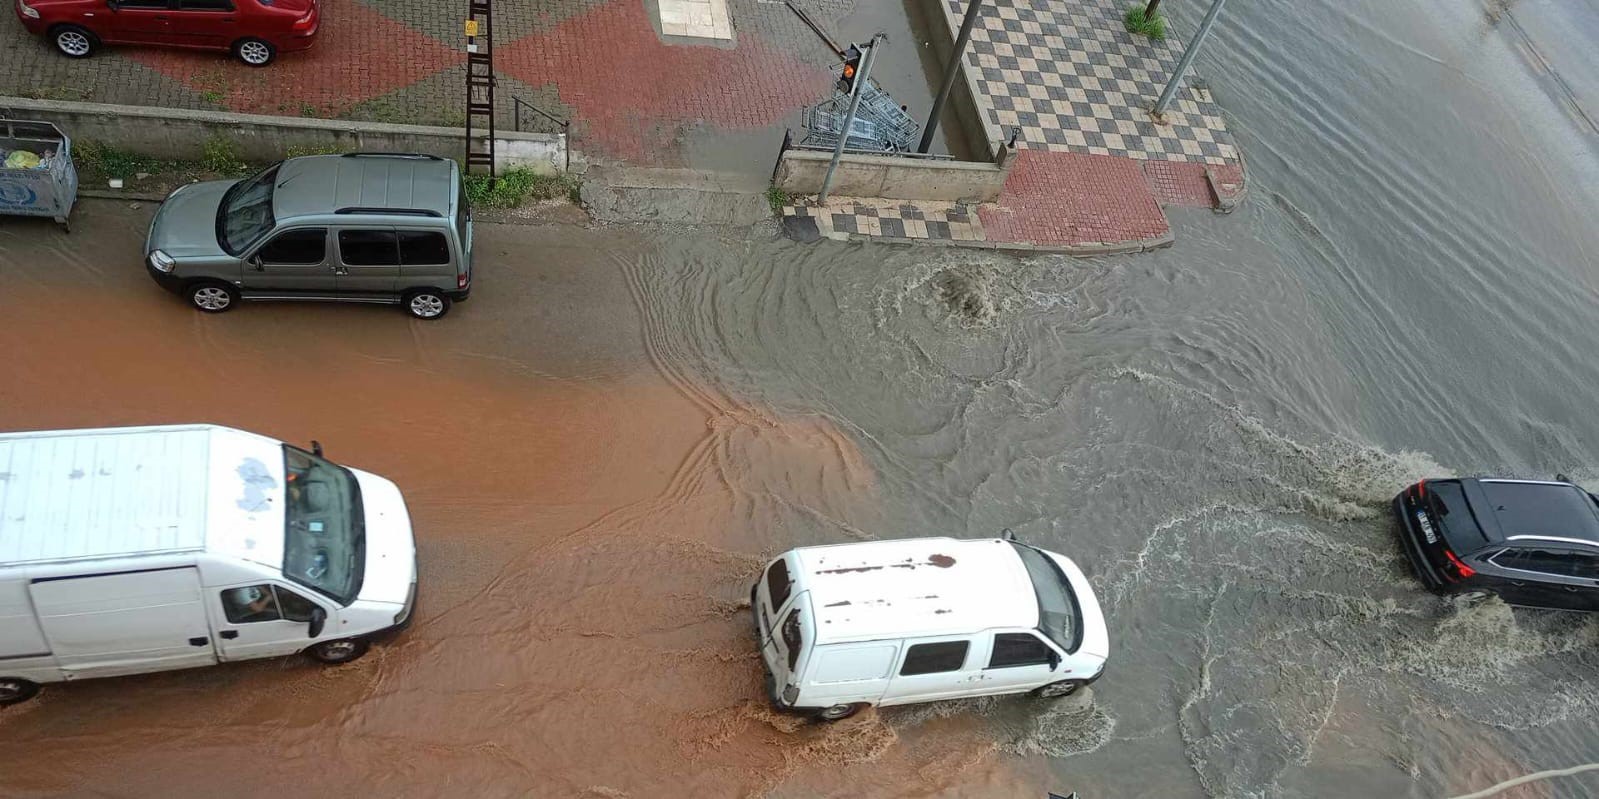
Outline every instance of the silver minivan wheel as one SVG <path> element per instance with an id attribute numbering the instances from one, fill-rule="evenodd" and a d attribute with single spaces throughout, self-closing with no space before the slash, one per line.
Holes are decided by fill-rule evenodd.
<path id="1" fill-rule="evenodd" d="M 436 319 L 442 316 L 449 310 L 450 304 L 449 300 L 438 292 L 425 290 L 409 293 L 404 300 L 404 306 L 407 312 L 415 318 L 427 320 Z"/>
<path id="2" fill-rule="evenodd" d="M 824 708 L 817 713 L 817 718 L 824 721 L 839 721 L 853 716 L 867 705 L 861 703 L 835 705 Z"/>
<path id="3" fill-rule="evenodd" d="M 18 703 L 31 698 L 38 693 L 39 687 L 35 682 L 18 678 L 0 678 L 0 705 L 6 705 Z"/>
<path id="4" fill-rule="evenodd" d="M 212 313 L 218 313 L 228 310 L 234 303 L 233 293 L 225 286 L 213 283 L 209 283 L 192 287 L 188 293 L 191 304 L 201 311 Z"/>

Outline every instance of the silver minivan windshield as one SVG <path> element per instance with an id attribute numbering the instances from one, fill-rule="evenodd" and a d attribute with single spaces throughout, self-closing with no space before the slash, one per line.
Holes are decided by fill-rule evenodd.
<path id="1" fill-rule="evenodd" d="M 353 603 L 361 588 L 365 560 L 364 513 L 359 486 L 352 472 L 320 457 L 288 445 L 284 445 L 286 485 L 285 519 L 286 531 L 283 573 L 287 578 L 333 599 L 343 605 Z"/>
<path id="2" fill-rule="evenodd" d="M 1032 581 L 1039 605 L 1040 615 L 1040 631 L 1068 653 L 1074 652 L 1080 643 L 1080 612 L 1075 595 L 1060 568 L 1046 555 L 1032 547 L 1012 542 Z"/>
<path id="3" fill-rule="evenodd" d="M 274 228 L 275 218 L 272 210 L 275 179 L 278 171 L 277 164 L 231 186 L 224 195 L 218 210 L 217 230 L 220 245 L 230 254 L 238 255 Z"/>

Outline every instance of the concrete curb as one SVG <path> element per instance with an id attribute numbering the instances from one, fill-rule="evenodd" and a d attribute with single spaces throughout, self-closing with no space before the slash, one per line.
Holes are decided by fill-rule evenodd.
<path id="1" fill-rule="evenodd" d="M 848 233 L 842 238 L 822 236 L 817 239 L 852 242 L 988 250 L 1007 252 L 1018 255 L 1055 254 L 1076 257 L 1089 257 L 1141 253 L 1172 246 L 1175 240 L 1174 235 L 1169 232 L 1160 236 L 1134 241 L 1069 245 L 1038 244 L 1027 242 L 988 241 L 941 239 L 926 239 L 903 237 L 875 236 L 857 233 Z"/>
<path id="2" fill-rule="evenodd" d="M 41 119 L 55 123 L 73 138 L 115 142 L 119 148 L 159 158 L 182 160 L 201 158 L 206 141 L 219 135 L 237 144 L 239 157 L 253 161 L 270 162 L 282 159 L 290 149 L 353 151 L 419 152 L 452 159 L 463 155 L 464 129 L 456 128 L 313 118 L 275 116 L 0 96 L 0 115 L 18 119 Z M 495 134 L 502 167 L 521 166 L 540 171 L 564 171 L 568 154 L 565 135 L 504 132 Z"/>

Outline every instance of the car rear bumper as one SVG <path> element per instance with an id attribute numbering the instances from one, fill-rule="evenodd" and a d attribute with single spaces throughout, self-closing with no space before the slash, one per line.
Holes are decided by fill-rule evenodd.
<path id="1" fill-rule="evenodd" d="M 1394 498 L 1391 505 L 1399 525 L 1399 537 L 1406 555 L 1411 563 L 1413 572 L 1429 590 L 1444 594 L 1447 584 L 1434 566 L 1430 563 L 1421 549 L 1419 532 L 1414 518 L 1406 509 L 1403 492 Z"/>

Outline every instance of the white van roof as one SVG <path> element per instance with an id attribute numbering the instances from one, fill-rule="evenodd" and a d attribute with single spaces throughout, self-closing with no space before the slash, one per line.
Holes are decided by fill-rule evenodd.
<path id="1" fill-rule="evenodd" d="M 276 441 L 252 434 L 210 424 L 0 434 L 0 568 L 25 564 L 184 552 L 209 548 L 271 565 L 281 564 L 283 527 L 282 503 L 270 499 L 273 486 L 282 491 L 284 463 Z"/>
<path id="2" fill-rule="evenodd" d="M 795 591 L 808 591 L 816 623 L 816 644 L 879 639 L 960 634 L 997 627 L 1035 628 L 1039 621 L 1038 603 L 1031 580 L 1012 544 L 1000 539 L 964 540 L 949 538 L 922 538 L 793 549 L 797 567 Z"/>

